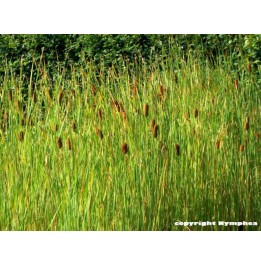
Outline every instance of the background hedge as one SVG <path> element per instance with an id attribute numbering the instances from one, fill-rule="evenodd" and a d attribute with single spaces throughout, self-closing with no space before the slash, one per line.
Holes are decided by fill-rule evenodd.
<path id="1" fill-rule="evenodd" d="M 217 57 L 230 55 L 235 66 L 238 58 L 243 56 L 255 67 L 260 66 L 261 56 L 261 35 L 128 35 L 124 34 L 112 35 L 53 35 L 0 35 L 0 76 L 4 75 L 7 63 L 12 68 L 14 73 L 19 74 L 22 65 L 24 75 L 30 75 L 32 63 L 42 61 L 50 71 L 54 71 L 60 64 L 64 65 L 68 63 L 78 64 L 83 60 L 92 60 L 95 64 L 99 65 L 101 61 L 105 67 L 109 67 L 115 64 L 119 64 L 123 59 L 131 63 L 136 58 L 142 58 L 146 61 L 152 60 L 156 57 L 168 56 L 169 53 L 173 52 L 173 47 L 177 47 L 184 52 L 184 55 L 193 52 L 199 52 L 211 60 L 215 60 Z"/>

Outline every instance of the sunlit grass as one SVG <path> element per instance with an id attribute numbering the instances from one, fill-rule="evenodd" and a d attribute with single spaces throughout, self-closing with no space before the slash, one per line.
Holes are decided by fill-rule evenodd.
<path id="1" fill-rule="evenodd" d="M 239 66 L 244 69 L 240 78 L 233 76 L 228 65 L 226 69 L 220 65 L 211 66 L 203 60 L 192 56 L 185 59 L 178 57 L 151 66 L 151 71 L 144 66 L 131 71 L 127 68 L 109 71 L 101 70 L 98 77 L 91 63 L 63 70 L 51 80 L 43 67 L 39 64 L 39 79 L 36 85 L 32 83 L 25 95 L 22 91 L 22 82 L 20 77 L 16 77 L 12 74 L 7 74 L 0 88 L 1 92 L 0 194 L 0 230 L 189 230 L 175 225 L 175 221 L 239 221 L 260 222 L 261 209 L 260 184 L 260 92 L 255 75 L 247 71 L 247 63 L 239 60 Z M 190 227 L 191 230 L 237 230 L 237 227 Z M 260 225 L 256 227 L 245 227 L 245 230 L 260 230 Z M 66 71 L 70 73 L 70 78 L 66 78 Z"/>

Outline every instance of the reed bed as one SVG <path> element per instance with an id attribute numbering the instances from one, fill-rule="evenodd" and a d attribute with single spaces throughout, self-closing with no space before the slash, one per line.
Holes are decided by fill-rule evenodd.
<path id="1" fill-rule="evenodd" d="M 259 226 L 244 226 L 244 230 L 261 230 L 260 133 L 260 91 L 257 78 L 249 71 L 249 67 L 243 58 L 238 64 L 242 72 L 241 76 L 232 76 L 229 57 L 226 66 L 219 64 L 211 65 L 202 59 L 194 56 L 178 59 L 170 57 L 159 63 L 151 64 L 149 70 L 143 65 L 139 65 L 130 71 L 126 68 L 108 71 L 107 75 L 97 76 L 91 61 L 73 68 L 67 77 L 65 68 L 51 79 L 45 71 L 44 65 L 39 65 L 39 78 L 26 91 L 20 77 L 10 74 L 10 69 L 6 69 L 6 75 L 1 84 L 0 111 L 1 115 L 0 134 L 0 230 L 238 230 L 236 226 L 199 226 L 187 227 L 174 225 L 180 221 L 203 221 L 258 222 Z M 26 111 L 26 121 L 21 126 Z"/>

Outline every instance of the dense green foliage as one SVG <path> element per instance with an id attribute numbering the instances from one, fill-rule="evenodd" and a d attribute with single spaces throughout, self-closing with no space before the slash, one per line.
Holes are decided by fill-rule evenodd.
<path id="1" fill-rule="evenodd" d="M 237 65 L 232 64 L 233 58 L 229 56 L 212 64 L 199 54 L 189 53 L 185 55 L 177 47 L 166 59 L 158 58 L 155 63 L 118 66 L 105 71 L 104 64 L 100 65 L 99 79 L 93 62 L 82 61 L 80 65 L 58 69 L 58 73 L 51 77 L 42 63 L 35 63 L 37 82 L 33 83 L 33 74 L 28 81 L 27 98 L 24 97 L 25 78 L 22 70 L 16 77 L 10 65 L 6 68 L 0 91 L 0 230 L 238 230 L 238 226 L 177 226 L 174 222 L 199 221 L 258 222 L 258 226 L 243 226 L 244 230 L 260 230 L 261 203 L 260 182 L 260 88 L 257 77 L 248 67 L 246 56 L 237 58 Z M 242 78 L 236 79 L 231 73 L 234 68 Z M 125 142 L 129 148 L 123 148 Z"/>
<path id="2" fill-rule="evenodd" d="M 246 57 L 252 65 L 256 65 L 260 64 L 261 58 L 261 39 L 260 35 L 125 35 L 127 34 L 111 35 L 0 35 L 0 71 L 3 76 L 5 69 L 5 63 L 8 62 L 14 72 L 18 74 L 23 66 L 23 75 L 30 76 L 32 64 L 34 62 L 44 61 L 47 68 L 53 71 L 60 64 L 70 63 L 77 64 L 83 60 L 92 60 L 98 65 L 102 62 L 106 67 L 115 64 L 119 64 L 123 59 L 131 62 L 136 58 L 143 58 L 144 61 L 153 60 L 157 57 L 166 56 L 173 52 L 173 46 L 178 47 L 183 50 L 185 54 L 198 52 L 212 60 L 220 55 L 224 56 L 229 55 L 232 59 L 234 64 L 237 64 L 238 58 Z"/>

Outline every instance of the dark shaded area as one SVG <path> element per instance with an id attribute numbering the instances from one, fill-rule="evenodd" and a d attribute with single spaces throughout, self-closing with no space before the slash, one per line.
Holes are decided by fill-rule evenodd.
<path id="1" fill-rule="evenodd" d="M 261 59 L 261 35 L 132 35 L 120 34 L 78 35 L 74 34 L 70 35 L 42 35 L 0 35 L 0 79 L 6 74 L 7 68 L 12 68 L 12 74 L 20 76 L 25 82 L 31 78 L 35 82 L 37 79 L 37 68 L 40 65 L 46 69 L 51 77 L 58 71 L 61 66 L 77 65 L 92 60 L 97 66 L 107 68 L 117 64 L 122 65 L 123 61 L 131 65 L 140 59 L 148 64 L 156 58 L 163 59 L 174 51 L 173 47 L 177 47 L 183 51 L 185 57 L 192 53 L 201 54 L 214 64 L 217 57 L 222 57 L 231 56 L 232 64 L 237 65 L 237 60 L 241 57 L 246 58 L 249 62 L 249 67 L 254 71 L 260 63 Z"/>

